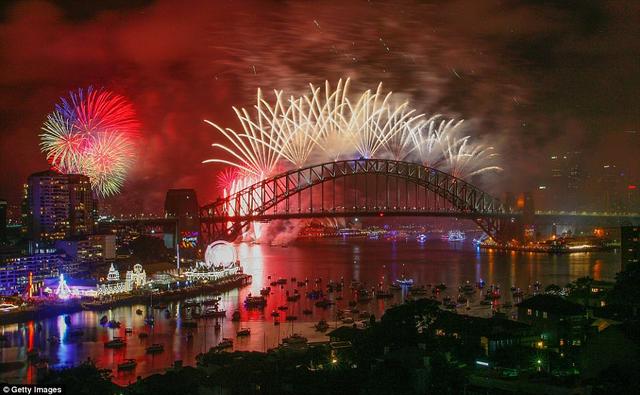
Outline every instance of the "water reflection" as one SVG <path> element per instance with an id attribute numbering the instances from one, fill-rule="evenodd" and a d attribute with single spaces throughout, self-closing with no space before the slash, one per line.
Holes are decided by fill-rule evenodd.
<path id="1" fill-rule="evenodd" d="M 70 326 L 63 316 L 41 321 L 0 327 L 9 340 L 9 346 L 0 350 L 1 362 L 26 361 L 28 350 L 38 348 L 54 367 L 77 364 L 89 357 L 95 359 L 100 366 L 113 369 L 116 383 L 125 384 L 138 377 L 160 372 L 179 359 L 186 364 L 194 364 L 196 355 L 215 345 L 224 337 L 235 338 L 240 327 L 251 328 L 251 336 L 235 340 L 234 350 L 264 350 L 277 346 L 281 339 L 295 332 L 302 333 L 312 340 L 325 340 L 324 336 L 312 328 L 321 319 L 327 320 L 333 328 L 340 324 L 335 313 L 337 308 L 345 309 L 354 295 L 348 286 L 352 280 L 362 281 L 370 288 L 383 279 L 387 284 L 405 273 L 419 284 L 445 283 L 448 287 L 444 294 L 456 295 L 458 285 L 467 281 L 501 285 L 503 289 L 513 286 L 527 289 L 528 285 L 540 280 L 544 287 L 552 283 L 564 285 L 578 277 L 589 275 L 595 279 L 612 280 L 619 269 L 619 255 L 613 252 L 555 255 L 478 250 L 470 243 L 450 243 L 436 239 L 420 243 L 412 241 L 394 243 L 382 240 L 352 240 L 336 239 L 299 242 L 286 248 L 244 244 L 238 245 L 238 254 L 245 271 L 254 276 L 251 286 L 221 294 L 220 308 L 226 310 L 228 319 L 220 321 L 220 329 L 216 330 L 216 319 L 197 320 L 197 328 L 184 328 L 186 309 L 183 302 L 168 304 L 169 313 L 142 305 L 122 307 L 103 312 L 81 312 L 70 315 Z M 304 297 L 305 292 L 316 289 L 324 289 L 329 279 L 338 282 L 343 277 L 346 285 L 335 308 L 325 309 L 315 307 L 314 302 Z M 287 284 L 275 287 L 265 309 L 245 309 L 242 302 L 249 293 L 255 295 L 272 281 L 281 277 L 288 279 Z M 402 302 L 407 295 L 405 289 L 389 300 L 374 300 L 367 304 L 356 306 L 362 311 L 366 310 L 379 317 L 390 304 Z M 14 382 L 34 382 L 35 370 L 26 364 L 23 368 L 2 374 L 1 378 Z M 117 364 L 127 358 L 134 358 L 139 364 L 134 372 L 117 372 Z M 106 349 L 103 344 L 116 336 L 125 337 L 127 345 L 121 349 Z M 111 329 L 99 325 L 101 315 L 121 322 L 121 328 Z M 164 343 L 165 352 L 158 354 L 146 354 L 146 347 L 153 343 Z M 297 287 L 302 296 L 298 302 L 287 302 L 287 293 L 292 294 Z M 152 327 L 145 325 L 144 318 L 148 312 L 154 316 L 156 324 Z M 237 310 L 241 312 L 240 322 L 231 321 L 231 314 Z M 298 287 L 292 276 L 300 281 L 309 278 L 307 287 Z M 83 330 L 82 336 L 69 336 L 73 329 Z M 54 336 L 60 337 L 60 345 L 46 340 Z M 287 322 L 286 316 L 296 316 L 298 320 Z M 312 309 L 313 315 L 304 315 L 304 309 Z M 145 339 L 138 338 L 142 331 L 150 336 Z M 270 315 L 277 310 L 280 316 L 275 319 Z M 288 306 L 286 311 L 278 311 L 278 306 Z M 132 328 L 133 334 L 124 333 L 127 327 Z M 142 316 L 135 313 L 137 309 L 143 310 Z M 313 280 L 317 278 L 323 278 L 317 285 Z M 198 302 L 212 296 L 196 298 Z M 273 325 L 276 319 L 281 325 Z"/>

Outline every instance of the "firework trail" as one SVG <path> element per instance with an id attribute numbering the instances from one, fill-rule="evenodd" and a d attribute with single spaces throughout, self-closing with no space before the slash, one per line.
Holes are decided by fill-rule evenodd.
<path id="1" fill-rule="evenodd" d="M 228 167 L 223 170 L 217 174 L 217 186 L 220 191 L 223 191 L 223 194 L 232 189 L 236 180 L 237 180 L 241 172 L 237 168 L 233 167 Z"/>
<path id="2" fill-rule="evenodd" d="M 60 103 L 56 105 L 54 112 L 48 116 L 42 127 L 40 148 L 53 167 L 60 172 L 70 174 L 74 173 L 83 174 L 90 178 L 93 189 L 98 196 L 104 197 L 118 193 L 124 182 L 133 158 L 133 142 L 139 134 L 140 124 L 137 120 L 132 104 L 124 97 L 102 89 L 96 90 L 90 87 L 85 90 L 81 89 L 69 93 L 69 98 L 62 98 Z"/>
<path id="3" fill-rule="evenodd" d="M 242 131 L 238 132 L 205 120 L 226 138 L 227 144 L 215 143 L 211 145 L 232 159 L 217 157 L 202 162 L 227 164 L 239 169 L 230 189 L 224 189 L 226 198 L 257 182 L 272 176 L 280 166 L 299 168 L 308 164 L 312 158 L 322 161 L 357 157 L 369 159 L 389 157 L 396 160 L 416 160 L 427 166 L 441 168 L 457 177 L 466 178 L 489 171 L 500 170 L 498 166 L 492 165 L 496 155 L 492 148 L 473 143 L 470 136 L 460 137 L 462 121 L 440 120 L 440 114 L 429 117 L 410 108 L 407 101 L 398 103 L 390 92 L 384 93 L 380 83 L 375 91 L 366 90 L 351 100 L 349 93 L 349 79 L 339 80 L 334 90 L 327 81 L 323 89 L 309 84 L 309 93 L 298 97 L 286 97 L 283 91 L 274 90 L 274 102 L 267 101 L 259 88 L 253 115 L 245 109 L 233 108 L 242 126 Z M 246 208 L 229 207 L 229 215 L 246 214 Z M 257 189 L 255 199 L 259 205 L 260 194 Z M 259 231 L 260 224 L 254 224 L 253 228 Z M 227 173 L 218 177 L 228 178 Z"/>

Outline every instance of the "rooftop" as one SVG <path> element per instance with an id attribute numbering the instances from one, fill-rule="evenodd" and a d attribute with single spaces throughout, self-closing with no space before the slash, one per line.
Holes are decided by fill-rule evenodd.
<path id="1" fill-rule="evenodd" d="M 540 294 L 525 300 L 517 305 L 518 307 L 534 309 L 535 310 L 557 314 L 564 315 L 581 315 L 585 313 L 585 308 L 579 304 L 571 302 L 562 297 L 548 294 Z"/>

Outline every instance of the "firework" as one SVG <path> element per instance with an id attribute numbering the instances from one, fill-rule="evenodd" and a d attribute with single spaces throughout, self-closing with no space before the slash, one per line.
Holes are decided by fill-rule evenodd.
<path id="1" fill-rule="evenodd" d="M 223 170 L 217 174 L 217 186 L 221 192 L 227 191 L 231 190 L 235 182 L 238 178 L 240 173 L 237 168 L 233 167 L 228 167 Z"/>
<path id="2" fill-rule="evenodd" d="M 140 125 L 136 118 L 132 105 L 123 97 L 102 89 L 96 90 L 90 87 L 85 90 L 80 89 L 69 93 L 69 98 L 62 98 L 52 114 L 48 116 L 42 127 L 41 142 L 41 150 L 55 169 L 66 174 L 77 173 L 86 175 L 91 179 L 92 187 L 97 195 L 104 197 L 117 193 L 122 186 L 132 162 L 133 154 L 133 141 L 139 134 Z"/>
<path id="3" fill-rule="evenodd" d="M 366 90 L 351 100 L 349 93 L 350 79 L 339 80 L 334 90 L 326 81 L 323 89 L 309 84 L 309 93 L 298 97 L 285 95 L 283 91 L 274 90 L 273 102 L 268 102 L 259 88 L 256 103 L 252 112 L 244 109 L 233 108 L 243 129 L 238 132 L 205 120 L 226 138 L 226 144 L 218 143 L 211 144 L 224 155 L 206 160 L 202 163 L 216 162 L 230 165 L 238 169 L 239 174 L 224 173 L 219 176 L 219 183 L 227 185 L 233 179 L 230 187 L 222 188 L 226 197 L 273 175 L 281 167 L 301 168 L 309 163 L 312 158 L 322 161 L 355 158 L 391 158 L 397 160 L 417 160 L 426 166 L 441 168 L 455 176 L 463 178 L 500 168 L 492 164 L 496 155 L 493 148 L 474 143 L 470 136 L 461 136 L 460 127 L 463 121 L 441 120 L 440 114 L 429 117 L 410 108 L 408 101 L 398 101 L 391 92 L 384 93 L 380 83 L 375 91 Z M 230 207 L 229 215 L 246 214 L 247 209 Z M 258 233 L 260 224 L 253 224 L 253 231 Z M 256 201 L 260 200 L 260 191 L 256 189 Z"/>

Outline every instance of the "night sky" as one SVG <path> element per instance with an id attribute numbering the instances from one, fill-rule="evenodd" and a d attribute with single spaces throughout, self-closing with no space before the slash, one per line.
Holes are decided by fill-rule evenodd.
<path id="1" fill-rule="evenodd" d="M 387 89 L 406 96 L 417 110 L 467 119 L 472 134 L 500 150 L 503 172 L 477 181 L 490 191 L 518 191 L 534 188 L 545 173 L 544 161 L 552 154 L 581 150 L 588 169 L 612 160 L 638 179 L 640 171 L 640 30 L 638 1 L 499 1 L 495 0 L 378 2 L 354 1 L 116 1 L 93 2 L 77 1 L 2 1 L 0 12 L 0 197 L 17 204 L 26 175 L 48 167 L 38 147 L 40 126 L 60 96 L 80 87 L 103 86 L 131 98 L 144 125 L 136 164 L 120 196 L 107 200 L 119 211 L 160 211 L 167 187 L 196 187 L 201 203 L 215 198 L 215 173 L 222 167 L 200 162 L 215 155 L 210 145 L 217 137 L 215 130 L 204 123 L 203 119 L 236 128 L 231 106 L 252 106 L 257 87 L 300 93 L 315 84 L 351 76 L 354 88 L 374 88 L 380 80 Z"/>

